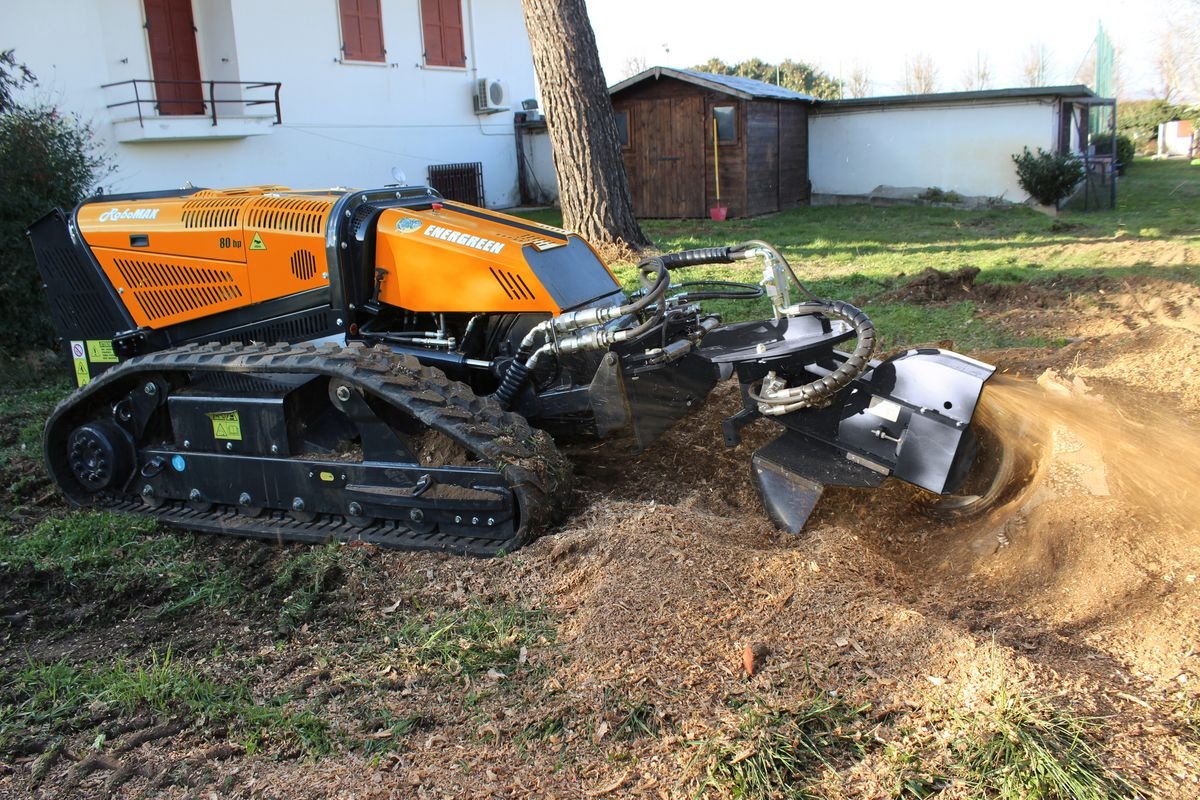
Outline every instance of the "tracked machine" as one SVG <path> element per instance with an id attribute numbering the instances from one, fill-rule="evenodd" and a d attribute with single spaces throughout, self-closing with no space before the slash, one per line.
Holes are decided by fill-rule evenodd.
<path id="1" fill-rule="evenodd" d="M 169 524 L 196 530 L 287 540 L 357 539 L 391 547 L 489 555 L 513 550 L 559 521 L 571 495 L 571 467 L 556 442 L 595 439 L 639 451 L 703 401 L 718 382 L 735 375 L 744 403 L 722 426 L 726 445 L 738 445 L 741 427 L 764 415 L 778 422 L 782 435 L 753 454 L 750 467 L 769 515 L 781 528 L 798 533 L 827 485 L 876 486 L 890 475 L 941 495 L 958 491 L 976 458 L 975 407 L 994 368 L 953 352 L 925 348 L 874 361 L 875 330 L 861 309 L 809 293 L 776 249 L 760 241 L 646 258 L 638 267 L 641 288 L 628 293 L 585 240 L 565 231 L 444 199 L 426 187 L 391 187 L 367 191 L 297 191 L 271 186 L 94 197 L 70 212 L 53 211 L 29 230 L 57 330 L 69 352 L 80 387 L 51 414 L 43 441 L 49 472 L 72 503 L 154 516 Z M 768 320 L 726 324 L 703 307 L 712 298 L 753 300 L 767 294 L 774 312 Z M 753 261 L 754 283 L 678 281 L 688 266 Z"/>

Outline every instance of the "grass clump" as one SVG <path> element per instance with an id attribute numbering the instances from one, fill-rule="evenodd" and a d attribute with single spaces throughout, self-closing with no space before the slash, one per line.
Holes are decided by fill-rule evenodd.
<path id="1" fill-rule="evenodd" d="M 214 562 L 199 551 L 191 537 L 160 531 L 154 519 L 108 512 L 77 512 L 45 519 L 26 530 L 0 530 L 0 575 L 19 576 L 31 586 L 45 586 L 54 596 L 65 592 L 86 597 L 89 602 L 100 606 L 136 596 L 140 603 L 159 604 L 159 615 L 172 615 L 199 603 L 211 607 L 234 607 L 244 596 L 243 584 L 225 565 Z"/>
<path id="2" fill-rule="evenodd" d="M 461 608 L 432 610 L 412 616 L 387 635 L 387 644 L 408 668 L 431 675 L 476 677 L 491 672 L 509 676 L 522 664 L 522 654 L 532 647 L 552 641 L 554 630 L 545 612 L 504 603 L 490 604 L 474 601 Z"/>
<path id="3" fill-rule="evenodd" d="M 346 576 L 358 574 L 367 566 L 370 551 L 365 548 L 344 546 L 336 541 L 322 546 L 305 547 L 286 561 L 279 569 L 267 592 L 269 596 L 279 602 L 278 634 L 287 634 L 313 619 L 333 591 L 343 583 Z"/>
<path id="4" fill-rule="evenodd" d="M 1042 699 L 1008 687 L 1000 687 L 992 697 L 991 707 L 967 722 L 968 734 L 960 744 L 964 778 L 991 796 L 1004 800 L 1109 800 L 1141 796 L 1134 784 L 1104 766 L 1089 740 L 1089 735 L 1098 725 L 1094 720 L 1076 716 Z"/>
<path id="5" fill-rule="evenodd" d="M 328 724 L 307 710 L 293 711 L 285 707 L 282 699 L 258 700 L 245 683 L 223 683 L 210 679 L 192 667 L 176 662 L 170 650 L 161 656 L 154 653 L 141 662 L 123 658 L 107 664 L 90 661 L 76 666 L 64 661 L 29 663 L 0 688 L 0 752 L 10 752 L 22 739 L 68 735 L 92 729 L 98 731 L 94 741 L 102 744 L 104 723 L 114 718 L 145 712 L 179 719 L 189 724 L 229 725 L 252 751 L 267 741 L 315 755 L 327 752 L 333 747 Z"/>
<path id="6" fill-rule="evenodd" d="M 736 726 L 724 735 L 700 744 L 698 759 L 703 765 L 703 775 L 699 781 L 699 795 L 713 791 L 720 795 L 750 800 L 758 798 L 819 798 L 815 785 L 825 769 L 834 769 L 843 758 L 861 756 L 864 750 L 861 729 L 863 708 L 854 708 L 822 692 L 818 692 L 787 708 L 770 708 L 756 704 L 744 710 Z"/>

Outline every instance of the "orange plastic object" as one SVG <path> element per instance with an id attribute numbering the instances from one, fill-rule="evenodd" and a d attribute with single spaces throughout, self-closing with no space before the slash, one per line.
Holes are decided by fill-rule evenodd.
<path id="1" fill-rule="evenodd" d="M 77 227 L 138 325 L 155 329 L 319 287 L 328 283 L 325 250 L 325 228 L 330 210 L 337 197 L 324 193 L 290 193 L 285 187 L 269 186 L 216 191 L 206 190 L 187 196 L 111 202 L 101 199 L 78 209 Z"/>
<path id="2" fill-rule="evenodd" d="M 530 222 L 491 211 L 481 212 L 471 207 L 445 202 L 428 210 L 392 209 L 382 212 L 377 227 L 376 266 L 384 271 L 379 297 L 383 303 L 419 312 L 531 312 L 562 313 L 560 309 L 526 261 L 525 247 L 544 250 L 566 245 L 565 235 L 540 234 Z M 554 229 L 546 229 L 551 234 L 562 234 Z"/>

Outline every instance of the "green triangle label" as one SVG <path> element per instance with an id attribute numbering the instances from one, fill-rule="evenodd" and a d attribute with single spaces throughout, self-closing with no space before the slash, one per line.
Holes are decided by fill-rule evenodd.
<path id="1" fill-rule="evenodd" d="M 267 249 L 259 233 L 255 232 L 249 248 L 251 250 L 265 250 Z"/>

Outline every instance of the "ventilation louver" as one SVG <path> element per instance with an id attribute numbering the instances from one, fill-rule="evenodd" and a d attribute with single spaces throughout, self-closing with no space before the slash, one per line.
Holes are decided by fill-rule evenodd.
<path id="1" fill-rule="evenodd" d="M 309 281 L 316 275 L 316 258 L 311 252 L 304 250 L 299 250 L 292 254 L 290 262 L 293 275 L 298 279 L 304 281 Z"/>
<path id="2" fill-rule="evenodd" d="M 507 296 L 511 300 L 534 300 L 535 296 L 521 276 L 490 266 L 489 269 Z"/>
<path id="3" fill-rule="evenodd" d="M 231 272 L 221 269 L 195 267 L 151 261 L 117 258 L 114 262 L 126 285 L 145 316 L 152 321 L 171 321 L 198 309 L 226 304 L 242 297 L 243 293 Z"/>
<path id="4" fill-rule="evenodd" d="M 324 235 L 326 221 L 332 201 L 290 197 L 263 197 L 257 199 L 247 210 L 245 227 L 251 231 L 268 230 L 296 233 Z"/>
<path id="5" fill-rule="evenodd" d="M 183 204 L 181 217 L 184 227 L 188 229 L 221 229 L 241 227 L 241 213 L 250 198 L 242 197 L 215 197 L 188 200 Z"/>

